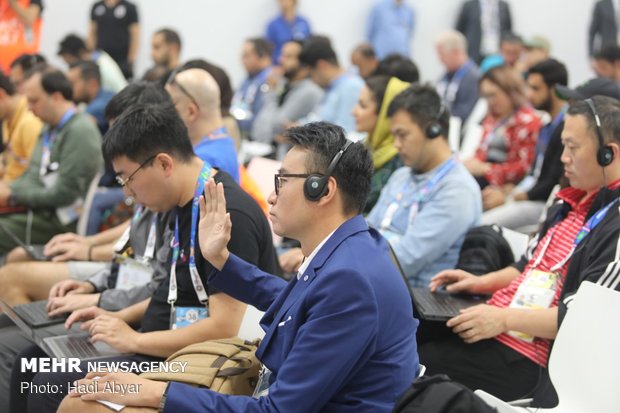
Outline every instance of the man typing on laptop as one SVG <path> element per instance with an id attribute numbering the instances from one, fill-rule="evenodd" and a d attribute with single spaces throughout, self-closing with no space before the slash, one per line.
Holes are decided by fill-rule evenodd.
<path id="1" fill-rule="evenodd" d="M 562 138 L 564 148 L 561 159 L 571 186 L 558 192 L 559 202 L 549 210 L 548 218 L 520 261 L 505 269 L 477 277 L 459 270 L 442 271 L 430 281 L 431 291 L 445 284 L 449 292 L 493 293 L 488 303 L 468 308 L 447 322 L 444 334 L 431 337 L 429 323 L 422 323 L 419 331 L 420 357 L 427 367 L 427 374 L 443 373 L 473 389 L 481 388 L 507 401 L 533 395 L 541 380 L 547 361 L 551 341 L 555 336 L 572 297 L 583 279 L 617 289 L 619 276 L 617 246 L 620 239 L 620 102 L 609 98 L 597 96 L 592 99 L 572 103 L 567 113 Z"/>

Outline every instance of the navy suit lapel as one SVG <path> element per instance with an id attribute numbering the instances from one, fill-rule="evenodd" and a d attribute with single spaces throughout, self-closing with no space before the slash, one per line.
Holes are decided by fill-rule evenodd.
<path id="1" fill-rule="evenodd" d="M 314 258 L 307 269 L 301 274 L 300 279 L 294 278 L 276 300 L 273 305 L 269 308 L 262 321 L 270 324 L 259 348 L 256 356 L 260 359 L 265 350 L 268 346 L 278 325 L 282 320 L 287 311 L 303 296 L 305 291 L 316 277 L 324 263 L 345 239 L 358 232 L 368 230 L 368 227 L 363 217 L 358 215 L 342 224 L 324 245 Z M 273 319 L 269 316 L 274 313 Z"/>

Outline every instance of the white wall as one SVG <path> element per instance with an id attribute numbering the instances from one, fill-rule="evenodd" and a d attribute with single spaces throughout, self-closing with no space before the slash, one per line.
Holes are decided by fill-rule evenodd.
<path id="1" fill-rule="evenodd" d="M 244 77 L 240 61 L 240 49 L 244 38 L 263 34 L 265 23 L 277 13 L 277 1 L 270 0 L 134 0 L 139 6 L 142 39 L 136 73 L 141 74 L 150 64 L 149 52 L 151 33 L 164 25 L 178 30 L 184 41 L 182 60 L 197 57 L 203 57 L 225 67 L 236 84 Z M 511 5 L 515 31 L 524 36 L 541 34 L 549 38 L 553 45 L 552 54 L 568 65 L 570 77 L 570 83 L 574 85 L 592 76 L 587 59 L 586 40 L 591 11 L 595 0 L 512 0 Z M 354 46 L 362 40 L 368 9 L 376 0 L 300 0 L 300 12 L 309 18 L 316 33 L 327 34 L 332 38 L 342 63 L 348 66 L 350 53 Z M 417 11 L 417 25 L 413 42 L 413 57 L 420 68 L 423 80 L 435 80 L 442 70 L 434 52 L 433 40 L 442 31 L 453 26 L 461 0 L 408 0 Z M 70 31 L 86 35 L 92 1 L 82 0 L 46 0 L 45 4 L 42 52 L 60 65 L 60 61 L 55 56 L 59 40 Z"/>

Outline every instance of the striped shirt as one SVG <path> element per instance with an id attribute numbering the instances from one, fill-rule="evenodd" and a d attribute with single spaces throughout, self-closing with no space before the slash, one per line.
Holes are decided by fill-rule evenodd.
<path id="1" fill-rule="evenodd" d="M 572 249 L 573 241 L 584 224 L 588 212 L 596 195 L 596 192 L 584 199 L 586 192 L 569 187 L 558 192 L 558 198 L 571 206 L 571 210 L 565 218 L 547 231 L 545 235 L 538 243 L 523 272 L 506 287 L 495 292 L 487 304 L 503 308 L 509 307 L 519 287 L 531 270 L 535 269 L 545 272 L 551 272 L 551 268 L 565 259 Z M 494 338 L 536 363 L 544 367 L 547 363 L 550 346 L 550 341 L 545 339 L 537 338 L 531 343 L 519 339 L 505 333 Z M 557 307 L 562 288 L 570 260 L 566 261 L 557 271 L 559 279 L 551 307 Z M 543 254 L 538 265 L 534 266 L 540 254 Z"/>

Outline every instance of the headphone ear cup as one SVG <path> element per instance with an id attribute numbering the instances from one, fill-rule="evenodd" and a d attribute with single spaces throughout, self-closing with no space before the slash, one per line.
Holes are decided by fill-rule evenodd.
<path id="1" fill-rule="evenodd" d="M 597 161 L 600 166 L 604 167 L 609 165 L 612 163 L 614 156 L 613 149 L 608 145 L 606 145 L 602 147 L 597 151 Z"/>
<path id="2" fill-rule="evenodd" d="M 323 195 L 325 188 L 326 178 L 323 176 L 317 174 L 313 174 L 306 178 L 304 185 L 304 194 L 307 200 L 315 202 L 318 201 Z"/>
<path id="3" fill-rule="evenodd" d="M 441 126 L 437 121 L 434 121 L 428 125 L 425 132 L 428 139 L 434 139 L 441 135 L 442 131 L 442 127 Z"/>

